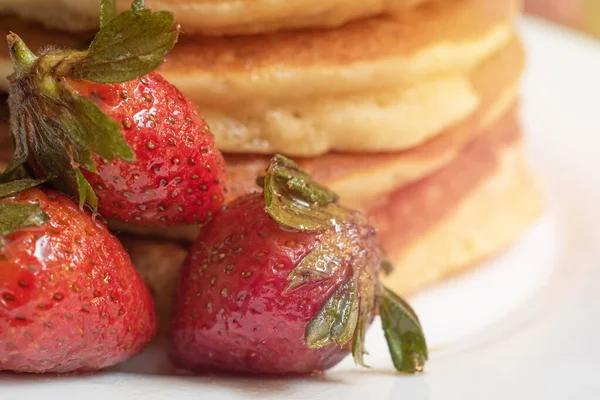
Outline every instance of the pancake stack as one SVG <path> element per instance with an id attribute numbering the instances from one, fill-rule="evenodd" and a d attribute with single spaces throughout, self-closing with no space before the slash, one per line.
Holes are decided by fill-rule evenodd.
<path id="1" fill-rule="evenodd" d="M 524 155 L 518 118 L 518 86 L 524 63 L 523 49 L 513 25 L 520 3 L 516 0 L 147 0 L 148 7 L 173 11 L 184 34 L 158 71 L 197 103 L 201 114 L 207 119 L 227 162 L 229 200 L 257 189 L 254 178 L 262 174 L 271 156 L 278 152 L 294 159 L 315 178 L 339 193 L 342 204 L 364 211 L 378 229 L 384 249 L 394 268 L 387 271 L 383 281 L 400 294 L 409 294 L 503 251 L 540 214 L 541 202 Z M 0 28 L 18 33 L 31 48 L 48 45 L 79 46 L 91 41 L 98 16 L 96 0 L 0 0 Z M 135 246 L 157 248 L 156 240 L 192 241 L 200 228 L 194 226 L 159 231 L 114 224 L 114 230 L 153 237 L 155 241 L 127 238 L 135 261 L 151 270 L 150 251 L 137 251 Z M 12 68 L 6 51 L 0 59 L 0 77 L 8 76 Z M 2 78 L 0 88 L 6 90 L 7 82 Z M 118 6 L 127 7 L 129 0 L 122 0 Z"/>

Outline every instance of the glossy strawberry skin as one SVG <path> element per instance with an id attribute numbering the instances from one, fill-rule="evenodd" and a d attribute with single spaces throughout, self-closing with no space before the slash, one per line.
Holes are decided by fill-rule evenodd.
<path id="1" fill-rule="evenodd" d="M 230 204 L 205 227 L 189 255 L 182 272 L 171 333 L 171 353 L 176 363 L 181 367 L 200 372 L 218 370 L 263 374 L 302 374 L 325 370 L 339 363 L 349 352 L 351 343 L 345 346 L 329 345 L 317 350 L 306 347 L 304 338 L 307 325 L 323 304 L 340 285 L 349 279 L 352 269 L 346 268 L 324 281 L 303 285 L 285 294 L 289 274 L 315 246 L 323 234 L 316 232 L 302 232 L 283 229 L 265 212 L 263 194 L 253 194 L 238 199 Z"/>
<path id="2" fill-rule="evenodd" d="M 25 228 L 0 238 L 0 369 L 21 372 L 52 372 L 91 371 L 107 367 L 126 360 L 140 351 L 154 335 L 156 326 L 153 301 L 139 274 L 134 270 L 128 255 L 115 237 L 111 235 L 103 224 L 78 208 L 70 199 L 56 192 L 43 192 L 37 189 L 30 189 L 13 198 L 3 199 L 2 202 L 26 204 L 37 203 L 50 216 L 50 221 L 41 227 Z"/>
<path id="3" fill-rule="evenodd" d="M 203 222 L 212 216 L 222 205 L 224 198 L 223 188 L 224 164 L 221 154 L 214 147 L 214 138 L 205 122 L 198 114 L 196 107 L 176 88 L 157 73 L 151 73 L 141 78 L 118 84 L 102 84 L 85 81 L 70 82 L 74 89 L 97 103 L 109 118 L 120 123 L 126 141 L 135 152 L 135 161 L 131 163 L 116 159 L 112 163 L 108 163 L 95 156 L 98 169 L 97 175 L 84 170 L 85 176 L 94 189 L 99 199 L 99 211 L 105 218 L 114 219 L 146 226 L 170 226 Z"/>

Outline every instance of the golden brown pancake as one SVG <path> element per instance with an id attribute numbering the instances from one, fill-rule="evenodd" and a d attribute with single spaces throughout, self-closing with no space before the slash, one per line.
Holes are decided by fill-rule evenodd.
<path id="1" fill-rule="evenodd" d="M 290 29 L 329 27 L 339 26 L 349 21 L 385 13 L 397 13 L 415 6 L 425 0 L 147 0 L 146 5 L 154 11 L 164 10 L 173 12 L 177 21 L 185 32 L 189 34 L 218 35 L 241 35 Z M 0 12 L 15 14 L 23 18 L 41 22 L 47 27 L 70 31 L 97 29 L 99 16 L 99 3 L 95 0 L 0 0 Z M 117 0 L 118 10 L 124 10 L 130 7 L 132 0 Z"/>
<path id="2" fill-rule="evenodd" d="M 511 40 L 513 36 L 512 24 L 518 0 L 438 0 L 397 17 L 379 17 L 355 22 L 334 30 L 312 30 L 245 37 L 221 38 L 198 37 L 182 35 L 160 70 L 172 82 L 201 104 L 233 105 L 268 100 L 282 101 L 358 93 L 393 87 L 407 87 L 429 76 L 442 75 L 459 75 L 468 72 Z M 47 29 L 40 25 L 5 14 L 0 19 L 0 30 L 19 34 L 33 51 L 47 46 L 70 47 L 83 47 L 93 39 L 94 32 L 68 33 Z M 8 50 L 4 49 L 1 54 L 2 65 L 9 62 Z M 0 69 L 3 78 L 11 68 L 4 65 Z M 3 79 L 2 88 L 7 86 Z"/>
<path id="3" fill-rule="evenodd" d="M 513 121 L 469 145 L 457 159 L 436 173 L 390 195 L 385 203 L 369 211 L 371 222 L 378 228 L 381 241 L 389 259 L 394 265 L 393 271 L 384 278 L 384 283 L 399 293 L 408 294 L 463 270 L 500 252 L 510 245 L 541 213 L 541 199 L 525 158 L 517 124 Z"/>
<path id="4" fill-rule="evenodd" d="M 278 103 L 291 100 L 366 92 L 393 87 L 407 87 L 431 75 L 462 74 L 469 71 L 504 45 L 513 37 L 512 26 L 518 0 L 437 0 L 396 17 L 379 17 L 354 22 L 332 30 L 307 30 L 246 37 L 216 38 L 182 36 L 160 71 L 177 85 L 186 89 L 199 104 L 238 105 L 242 103 L 272 100 Z"/>
<path id="5" fill-rule="evenodd" d="M 501 164 L 498 169 L 452 211 L 437 221 L 436 225 L 423 232 L 410 243 L 406 242 L 404 247 L 392 247 L 387 256 L 395 267 L 394 271 L 384 279 L 384 283 L 397 292 L 406 295 L 461 272 L 499 254 L 506 249 L 540 216 L 543 207 L 541 197 L 519 144 L 504 153 Z M 396 241 L 391 234 L 387 239 L 390 243 Z"/>
<path id="6" fill-rule="evenodd" d="M 470 84 L 470 72 L 512 39 L 512 19 L 517 0 L 439 0 L 394 17 L 379 17 L 353 22 L 333 30 L 313 30 L 234 38 L 183 37 L 160 70 L 171 81 L 197 102 L 215 134 L 218 146 L 224 151 L 262 153 L 284 152 L 297 156 L 314 156 L 333 150 L 355 152 L 401 150 L 418 145 L 473 113 L 480 103 L 479 95 Z M 72 35 L 31 28 L 21 22 L 5 18 L 0 21 L 0 27 L 20 33 L 33 49 L 42 43 L 61 44 L 75 41 Z M 0 60 L 0 75 L 9 74 L 8 56 Z"/>
<path id="7" fill-rule="evenodd" d="M 463 146 L 508 112 L 514 106 L 517 83 L 524 64 L 523 50 L 519 41 L 515 38 L 508 46 L 485 63 L 471 75 L 471 84 L 480 95 L 480 106 L 475 113 L 419 146 L 408 150 L 390 153 L 329 153 L 319 157 L 307 158 L 295 158 L 299 165 L 318 181 L 325 184 L 340 195 L 343 205 L 354 208 L 364 208 L 364 204 L 387 194 L 392 190 L 429 174 L 453 159 Z M 226 154 L 228 193 L 229 198 L 234 198 L 255 188 L 254 181 L 265 169 L 271 156 L 244 155 Z M 362 188 L 367 186 L 371 188 L 368 192 Z"/>
<path id="8" fill-rule="evenodd" d="M 199 106 L 215 134 L 218 146 L 226 152 L 259 153 L 283 152 L 297 156 L 315 156 L 331 151 L 354 152 L 399 150 L 415 146 L 469 115 L 477 108 L 479 99 L 469 82 L 469 73 L 512 39 L 512 15 L 516 7 L 516 0 L 452 0 L 433 2 L 396 17 L 380 17 L 351 23 L 334 30 L 318 30 L 232 38 L 183 38 L 161 70 L 165 76 L 184 90 Z"/>

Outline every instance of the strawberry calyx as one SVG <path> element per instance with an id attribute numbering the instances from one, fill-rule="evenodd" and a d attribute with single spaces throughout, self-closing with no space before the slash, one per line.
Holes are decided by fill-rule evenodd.
<path id="1" fill-rule="evenodd" d="M 305 343 L 308 347 L 318 349 L 331 344 L 343 346 L 351 343 L 353 357 L 357 365 L 366 366 L 364 360 L 366 331 L 378 303 L 385 335 L 394 365 L 398 371 L 412 373 L 420 372 L 428 356 L 426 341 L 418 318 L 408 303 L 378 283 L 377 274 L 382 263 L 387 269 L 391 268 L 390 262 L 382 259 L 382 250 L 377 246 L 364 246 L 365 241 L 371 240 L 376 233 L 367 223 L 360 213 L 343 208 L 337 204 L 338 195 L 316 182 L 295 163 L 283 156 L 277 155 L 272 159 L 264 177 L 257 180 L 258 184 L 263 186 L 266 212 L 285 229 L 322 232 L 316 245 L 288 275 L 288 284 L 284 292 L 290 292 L 305 284 L 313 284 L 338 276 L 347 276 L 307 325 L 305 332 Z"/>
<path id="2" fill-rule="evenodd" d="M 382 321 L 382 325 L 394 365 L 398 371 L 410 373 L 421 372 L 428 357 L 428 353 L 427 346 L 420 322 L 416 314 L 412 308 L 407 302 L 385 287 L 382 287 L 378 294 L 379 310 Z"/>
<path id="3" fill-rule="evenodd" d="M 95 102 L 78 94 L 70 82 L 84 80 L 101 83 L 118 83 L 138 78 L 151 72 L 162 63 L 165 55 L 176 43 L 179 28 L 174 26 L 173 14 L 166 12 L 153 12 L 143 7 L 143 1 L 135 0 L 131 9 L 116 16 L 114 0 L 102 0 L 101 28 L 87 50 L 47 49 L 36 55 L 26 45 L 16 33 L 10 33 L 7 37 L 14 73 L 8 77 L 10 85 L 8 101 L 11 115 L 10 129 L 15 149 L 9 168 L 0 177 L 1 181 L 21 165 L 28 164 L 38 176 L 46 177 L 58 188 L 79 198 L 81 207 L 87 203 L 96 211 L 97 199 L 93 189 L 84 177 L 82 169 L 96 173 L 94 154 L 109 162 L 117 158 L 130 162 L 134 160 L 134 152 L 124 139 L 119 123 L 108 118 Z"/>
<path id="4" fill-rule="evenodd" d="M 275 155 L 272 159 L 263 180 L 259 179 L 257 183 L 263 183 L 266 212 L 278 223 L 289 228 L 304 231 L 324 230 L 330 227 L 333 220 L 346 220 L 348 212 L 335 203 L 338 198 L 336 194 L 316 182 L 293 161 L 281 155 Z"/>
<path id="5" fill-rule="evenodd" d="M 25 227 L 40 226 L 45 224 L 49 219 L 48 215 L 41 209 L 39 204 L 17 204 L 0 202 L 0 236 L 7 235 L 20 229 Z M 13 196 L 23 191 L 37 186 L 44 182 L 43 180 L 27 179 L 20 179 L 0 184 L 0 200 Z"/>

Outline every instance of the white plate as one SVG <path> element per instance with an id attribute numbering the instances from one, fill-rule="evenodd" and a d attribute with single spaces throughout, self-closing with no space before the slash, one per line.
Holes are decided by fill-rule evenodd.
<path id="1" fill-rule="evenodd" d="M 95 374 L 64 377 L 0 374 L 0 399 L 9 400 L 81 398 L 86 400 L 161 399 L 309 399 L 313 400 L 346 399 L 472 400 L 487 399 L 600 399 L 600 275 L 600 45 L 589 39 L 540 21 L 528 20 L 522 24 L 529 55 L 529 65 L 524 85 L 524 120 L 530 152 L 546 192 L 547 206 L 545 216 L 510 253 L 472 272 L 411 299 L 421 317 L 432 352 L 425 374 L 418 376 L 401 376 L 394 374 L 378 322 L 370 330 L 367 345 L 371 355 L 367 360 L 373 368 L 366 370 L 354 367 L 350 358 L 320 378 L 266 379 L 216 376 L 194 377 L 174 375 L 168 361 L 159 348 L 151 348 L 135 359 L 111 371 Z"/>

